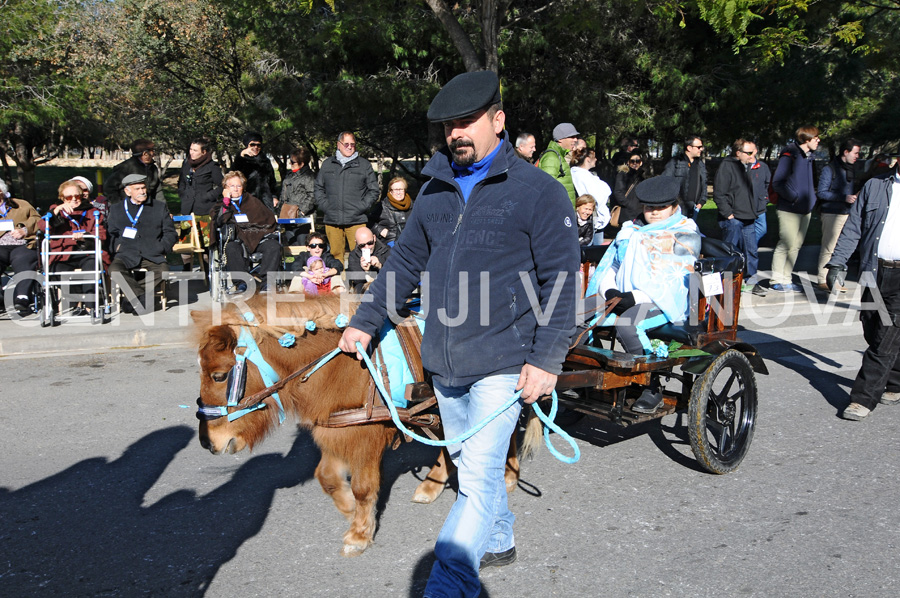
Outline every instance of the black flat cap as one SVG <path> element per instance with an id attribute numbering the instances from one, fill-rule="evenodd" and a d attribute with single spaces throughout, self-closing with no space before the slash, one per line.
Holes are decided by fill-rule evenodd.
<path id="1" fill-rule="evenodd" d="M 427 113 L 427 117 L 430 122 L 442 122 L 462 118 L 501 101 L 501 97 L 498 76 L 492 71 L 477 71 L 464 73 L 456 76 L 442 88 L 432 102 Z"/>
<path id="2" fill-rule="evenodd" d="M 680 191 L 680 180 L 673 177 L 663 176 L 658 176 L 643 181 L 636 186 L 635 192 L 641 204 L 656 206 L 664 206 L 676 202 Z"/>

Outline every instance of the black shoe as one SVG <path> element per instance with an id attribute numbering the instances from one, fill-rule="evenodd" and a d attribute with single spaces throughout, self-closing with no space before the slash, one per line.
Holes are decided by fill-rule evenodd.
<path id="1" fill-rule="evenodd" d="M 503 552 L 495 553 L 485 553 L 480 562 L 479 570 L 489 567 L 501 567 L 511 564 L 516 561 L 517 555 L 515 546 Z"/>
<path id="2" fill-rule="evenodd" d="M 32 313 L 32 305 L 27 296 L 17 296 L 14 301 L 14 307 L 16 311 L 20 317 L 26 317 Z"/>
<path id="3" fill-rule="evenodd" d="M 135 309 L 130 301 L 125 300 L 121 302 L 120 307 L 121 312 L 127 314 L 131 314 L 135 313 Z"/>
<path id="4" fill-rule="evenodd" d="M 654 390 L 650 388 L 646 388 L 632 406 L 631 410 L 635 412 L 646 414 L 654 414 L 663 403 L 663 398 L 661 390 Z"/>
<path id="5" fill-rule="evenodd" d="M 74 317 L 84 316 L 89 314 L 87 307 L 82 306 L 76 306 L 73 310 L 71 315 Z"/>

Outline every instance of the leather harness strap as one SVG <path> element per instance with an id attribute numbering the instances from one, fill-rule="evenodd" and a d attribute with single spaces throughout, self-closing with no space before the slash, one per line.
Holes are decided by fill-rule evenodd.
<path id="1" fill-rule="evenodd" d="M 618 296 L 606 301 L 604 312 L 596 321 L 596 323 L 582 331 L 575 339 L 573 343 L 569 347 L 570 350 L 580 344 L 581 340 L 586 333 L 592 330 L 605 321 L 605 320 L 621 300 Z"/>
<path id="2" fill-rule="evenodd" d="M 421 359 L 421 349 L 422 335 L 418 325 L 413 318 L 408 318 L 399 324 L 395 328 L 398 340 L 410 370 L 416 383 L 425 381 L 424 371 Z"/>

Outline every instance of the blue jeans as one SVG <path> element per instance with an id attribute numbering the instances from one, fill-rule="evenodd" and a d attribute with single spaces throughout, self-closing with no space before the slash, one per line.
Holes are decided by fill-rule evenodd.
<path id="1" fill-rule="evenodd" d="M 733 245 L 744 253 L 745 261 L 745 268 L 747 278 L 755 276 L 758 268 L 758 245 L 756 233 L 756 219 L 752 220 L 740 220 L 736 218 L 725 220 L 720 220 L 719 224 L 723 234 L 723 240 Z"/>
<path id="2" fill-rule="evenodd" d="M 763 212 L 758 215 L 755 224 L 757 243 L 758 244 L 767 232 L 767 212 Z"/>
<path id="3" fill-rule="evenodd" d="M 458 467 L 459 494 L 437 538 L 435 549 L 436 558 L 424 594 L 428 598 L 478 597 L 481 587 L 478 571 L 480 560 L 486 552 L 501 552 L 514 547 L 513 524 L 515 518 L 508 508 L 504 474 L 510 437 L 517 424 L 522 404 L 520 400 L 498 416 L 467 441 L 447 447 L 451 457 Z M 445 435 L 450 440 L 483 420 L 512 397 L 519 377 L 518 373 L 485 377 L 469 386 L 446 387 L 435 381 L 434 385 Z"/>

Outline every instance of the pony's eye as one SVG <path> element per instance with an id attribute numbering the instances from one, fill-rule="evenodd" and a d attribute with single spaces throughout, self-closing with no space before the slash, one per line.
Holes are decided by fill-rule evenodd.
<path id="1" fill-rule="evenodd" d="M 216 372 L 212 374 L 212 376 L 213 380 L 217 382 L 225 382 L 227 378 L 227 373 L 217 372 Z"/>

